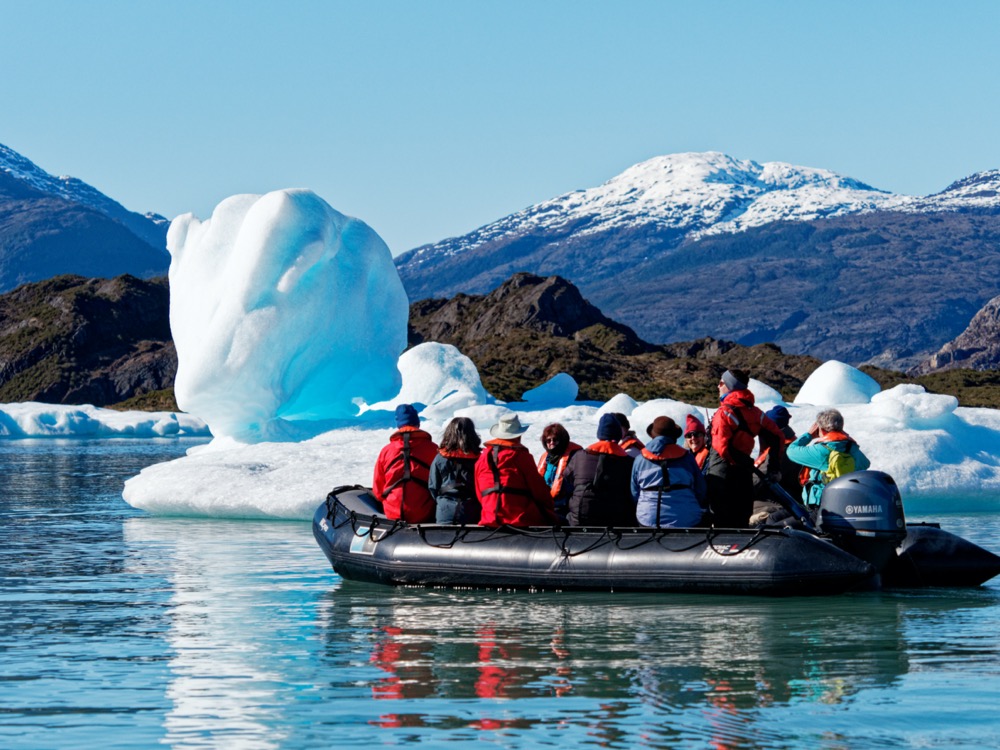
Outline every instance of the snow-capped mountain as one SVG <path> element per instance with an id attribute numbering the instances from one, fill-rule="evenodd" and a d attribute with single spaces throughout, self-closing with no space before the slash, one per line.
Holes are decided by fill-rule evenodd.
<path id="1" fill-rule="evenodd" d="M 165 247 L 166 220 L 156 215 L 145 217 L 127 210 L 118 203 L 84 182 L 73 178 L 52 176 L 10 148 L 0 145 L 0 293 L 27 282 L 37 281 L 64 274 L 73 274 L 88 277 L 113 277 L 127 273 L 141 278 L 164 274 L 170 264 Z"/>
<path id="2" fill-rule="evenodd" d="M 940 193 L 924 198 L 890 193 L 830 171 L 778 162 L 759 163 L 749 160 L 740 160 L 719 152 L 662 155 L 633 166 L 600 186 L 568 193 L 509 215 L 468 234 L 421 247 L 399 256 L 399 267 L 416 267 L 434 258 L 453 255 L 505 239 L 538 234 L 563 235 L 569 232 L 576 236 L 641 228 L 677 232 L 677 239 L 693 239 L 714 234 L 738 232 L 777 221 L 806 221 L 820 218 L 877 211 L 903 211 L 920 212 L 974 208 L 1000 208 L 1000 170 L 987 171 L 955 183 Z"/>
<path id="3" fill-rule="evenodd" d="M 958 181 L 937 194 L 924 197 L 893 194 L 830 171 L 777 162 L 759 163 L 712 152 L 665 155 L 638 164 L 598 187 L 569 193 L 530 207 L 463 236 L 420 247 L 397 257 L 396 264 L 411 300 L 489 292 L 517 271 L 561 276 L 573 282 L 605 314 L 629 326 L 647 341 L 666 343 L 710 336 L 746 343 L 775 342 L 794 353 L 903 367 L 958 334 L 982 305 L 1000 291 L 995 280 L 1000 270 L 1000 170 L 983 172 Z"/>
<path id="4" fill-rule="evenodd" d="M 988 209 L 1000 207 L 1000 168 L 977 173 L 954 182 L 941 192 L 921 199 L 916 199 L 906 206 L 906 210 L 922 211 Z"/>
<path id="5" fill-rule="evenodd" d="M 676 154 L 654 158 L 636 165 L 598 187 L 574 192 L 526 209 L 527 218 L 540 226 L 557 227 L 568 222 L 586 221 L 587 225 L 582 231 L 594 232 L 638 224 L 650 224 L 689 231 L 695 234 L 712 231 L 734 231 L 778 220 L 806 219 L 870 210 L 896 205 L 904 199 L 826 170 L 806 168 L 778 162 L 759 163 L 734 158 L 718 152 Z"/>
<path id="6" fill-rule="evenodd" d="M 143 215 L 130 211 L 92 186 L 74 177 L 64 176 L 53 176 L 22 155 L 0 143 L 0 170 L 16 180 L 46 194 L 58 196 L 68 201 L 92 208 L 125 226 L 134 234 L 155 248 L 165 249 L 165 238 L 169 220 L 157 214 L 149 213 Z"/>
<path id="7" fill-rule="evenodd" d="M 675 154 L 657 157 L 633 166 L 598 187 L 575 191 L 530 207 L 485 226 L 469 234 L 421 247 L 402 257 L 408 263 L 439 254 L 452 255 L 507 236 L 544 232 L 561 234 L 571 227 L 574 234 L 588 234 L 646 226 L 678 231 L 690 237 L 719 232 L 734 232 L 780 220 L 805 220 L 848 213 L 897 208 L 913 200 L 909 197 L 894 195 L 827 170 L 801 167 L 779 162 L 760 163 L 739 159 L 717 152 Z"/>

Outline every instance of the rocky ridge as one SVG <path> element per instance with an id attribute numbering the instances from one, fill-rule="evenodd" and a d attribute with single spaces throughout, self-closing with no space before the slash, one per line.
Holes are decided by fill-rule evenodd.
<path id="1" fill-rule="evenodd" d="M 489 294 L 420 301 L 410 305 L 410 346 L 430 340 L 454 344 L 476 363 L 486 389 L 502 400 L 514 400 L 559 372 L 569 372 L 579 384 L 581 400 L 606 400 L 621 392 L 640 400 L 669 397 L 704 406 L 713 406 L 719 374 L 729 367 L 740 367 L 791 399 L 820 360 L 787 354 L 769 342 L 750 346 L 709 338 L 665 345 L 650 344 L 587 301 L 576 287 L 562 278 L 517 274 Z M 170 338 L 168 289 L 165 280 L 145 281 L 126 276 L 109 280 L 62 277 L 23 286 L 0 297 L 0 402 L 33 400 L 52 403 L 88 403 L 138 409 L 177 410 L 171 393 L 177 358 Z M 916 377 L 866 366 L 865 370 L 887 388 L 901 382 L 919 382 L 932 391 L 957 395 L 963 405 L 1000 407 L 1000 373 L 958 369 Z"/>
<path id="2" fill-rule="evenodd" d="M 580 386 L 580 400 L 607 400 L 622 391 L 639 400 L 666 397 L 707 405 L 712 403 L 718 378 L 727 367 L 741 367 L 791 398 L 819 362 L 811 357 L 786 356 L 775 346 L 764 344 L 748 347 L 709 338 L 657 347 L 642 340 L 630 328 L 608 318 L 584 298 L 574 285 L 556 275 L 546 278 L 519 272 L 487 295 L 457 295 L 450 299 L 425 300 L 411 304 L 409 339 L 411 346 L 430 340 L 454 345 L 476 364 L 486 389 L 498 398 L 511 401 L 560 372 L 571 374 Z"/>
<path id="3" fill-rule="evenodd" d="M 935 354 L 913 370 L 913 374 L 926 374 L 962 368 L 972 370 L 983 371 L 1000 369 L 1000 295 L 992 299 L 974 316 L 965 330 L 952 341 L 946 344 Z"/>
<path id="4" fill-rule="evenodd" d="M 32 401 L 105 406 L 172 388 L 178 362 L 169 330 L 169 294 L 165 278 L 148 282 L 125 275 L 110 280 L 65 276 L 23 286 L 0 297 L 0 402 Z M 168 394 L 166 404 L 173 402 Z"/>

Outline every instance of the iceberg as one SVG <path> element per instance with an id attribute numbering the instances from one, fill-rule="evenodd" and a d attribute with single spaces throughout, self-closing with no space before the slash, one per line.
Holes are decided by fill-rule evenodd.
<path id="1" fill-rule="evenodd" d="M 527 403 L 537 405 L 563 405 L 571 403 L 576 400 L 579 388 L 575 380 L 566 373 L 559 373 L 542 384 L 525 392 L 522 396 L 522 400 Z"/>
<path id="2" fill-rule="evenodd" d="M 399 358 L 397 366 L 402 378 L 402 387 L 398 394 L 390 400 L 362 407 L 362 411 L 393 411 L 397 405 L 406 403 L 420 405 L 422 417 L 447 416 L 462 408 L 490 403 L 494 401 L 482 385 L 479 373 L 473 362 L 452 345 L 429 342 L 415 346 L 403 353 Z"/>
<path id="3" fill-rule="evenodd" d="M 398 393 L 401 379 L 395 363 L 406 344 L 408 301 L 386 245 L 366 223 L 339 213 L 309 190 L 281 190 L 262 195 L 238 195 L 221 202 L 206 222 L 186 214 L 172 221 L 166 241 L 170 255 L 170 324 L 178 355 L 175 395 L 180 408 L 205 420 L 214 435 L 252 442 L 297 436 L 325 420 L 351 418 L 359 413 L 358 399 L 373 403 Z"/>
<path id="4" fill-rule="evenodd" d="M 0 404 L 0 438 L 152 438 L 175 437 L 212 437 L 209 429 L 203 421 L 189 414 L 169 412 L 120 411 L 85 405 L 65 405 L 30 402 Z"/>
<path id="5" fill-rule="evenodd" d="M 830 406 L 849 404 L 867 404 L 881 389 L 878 383 L 872 378 L 854 367 L 837 361 L 832 360 L 824 363 L 811 374 L 803 384 L 794 400 L 795 404 L 809 404 Z"/>

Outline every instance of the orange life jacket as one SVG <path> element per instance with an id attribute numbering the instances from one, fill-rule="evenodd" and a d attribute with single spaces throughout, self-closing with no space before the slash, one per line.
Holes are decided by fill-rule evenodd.
<path id="1" fill-rule="evenodd" d="M 641 450 L 645 447 L 642 441 L 638 439 L 634 434 L 625 438 L 621 441 L 620 446 L 626 451 L 633 447 L 637 447 Z"/>
<path id="2" fill-rule="evenodd" d="M 627 454 L 623 446 L 612 441 L 604 440 L 600 440 L 587 447 L 586 450 L 591 453 L 600 453 L 625 457 Z"/>
<path id="3" fill-rule="evenodd" d="M 577 450 L 582 450 L 582 446 L 570 441 L 565 451 L 560 457 L 557 463 L 555 476 L 552 484 L 550 488 L 550 493 L 553 498 L 557 498 L 560 493 L 563 481 L 563 475 L 570 458 Z M 537 468 L 540 476 L 544 477 L 547 460 L 547 453 L 543 453 L 539 459 Z"/>

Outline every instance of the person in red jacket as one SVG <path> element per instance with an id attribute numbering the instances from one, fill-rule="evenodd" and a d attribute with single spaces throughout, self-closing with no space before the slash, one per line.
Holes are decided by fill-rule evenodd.
<path id="1" fill-rule="evenodd" d="M 529 427 L 520 423 L 518 415 L 511 414 L 502 416 L 489 432 L 494 439 L 486 442 L 475 466 L 475 478 L 476 492 L 482 507 L 480 523 L 485 526 L 497 526 L 505 524 L 523 527 L 557 523 L 553 500 L 549 488 L 537 471 L 534 460 L 527 448 L 521 444 L 521 436 Z"/>
<path id="2" fill-rule="evenodd" d="M 742 370 L 727 370 L 722 376 L 718 385 L 721 404 L 712 417 L 710 431 L 710 451 L 705 470 L 707 485 L 707 499 L 712 515 L 712 524 L 717 527 L 746 528 L 753 511 L 753 463 L 751 455 L 759 436 L 762 450 L 767 447 L 778 462 L 784 454 L 784 435 L 777 425 L 756 406 L 754 396 L 748 389 L 749 377 Z"/>
<path id="3" fill-rule="evenodd" d="M 425 523 L 435 521 L 436 505 L 428 489 L 429 468 L 438 452 L 438 446 L 431 440 L 431 435 L 420 428 L 420 420 L 414 407 L 409 404 L 400 404 L 395 411 L 395 419 L 398 430 L 390 436 L 390 442 L 381 450 L 375 466 L 372 489 L 375 496 L 382 502 L 385 515 L 391 520 L 402 520 L 408 523 Z"/>

